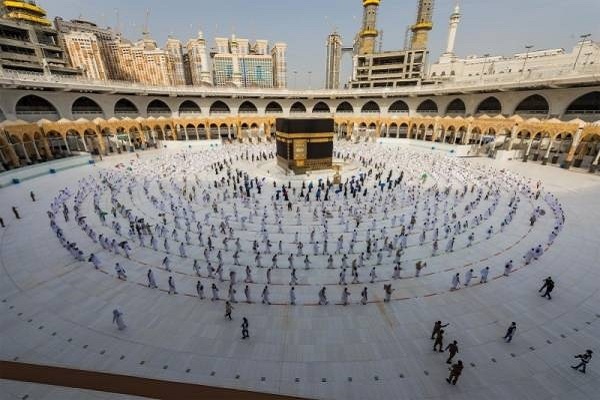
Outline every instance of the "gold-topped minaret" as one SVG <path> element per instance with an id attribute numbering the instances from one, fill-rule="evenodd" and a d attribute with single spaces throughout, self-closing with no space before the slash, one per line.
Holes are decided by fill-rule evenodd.
<path id="1" fill-rule="evenodd" d="M 428 45 L 428 34 L 433 26 L 432 20 L 434 7 L 434 0 L 419 0 L 416 23 L 411 28 L 412 33 L 411 48 L 412 50 L 421 49 L 426 49 Z"/>
<path id="2" fill-rule="evenodd" d="M 47 26 L 51 26 L 51 22 L 46 17 L 46 11 L 31 0 L 27 1 L 20 1 L 4 0 L 0 2 L 0 14 L 2 18 L 17 21 L 24 21 L 35 24 Z"/>
<path id="3" fill-rule="evenodd" d="M 361 55 L 375 53 L 377 38 L 379 34 L 376 25 L 378 8 L 380 4 L 380 0 L 362 0 L 363 6 L 363 19 L 361 31 L 359 32 L 358 43 L 358 54 Z"/>

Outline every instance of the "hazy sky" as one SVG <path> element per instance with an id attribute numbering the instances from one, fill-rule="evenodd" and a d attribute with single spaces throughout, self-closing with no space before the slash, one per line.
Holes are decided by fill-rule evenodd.
<path id="1" fill-rule="evenodd" d="M 82 17 L 104 26 L 116 26 L 116 9 L 119 10 L 122 30 L 127 38 L 134 40 L 141 36 L 146 8 L 150 9 L 149 26 L 152 37 L 163 47 L 168 34 L 172 34 L 184 42 L 199 30 L 203 31 L 212 48 L 215 36 L 228 36 L 234 33 L 239 37 L 267 39 L 271 42 L 282 41 L 288 44 L 289 86 L 306 86 L 324 87 L 326 43 L 326 36 L 336 27 L 341 34 L 346 46 L 351 46 L 355 34 L 361 25 L 362 0 L 223 0 L 219 1 L 197 0 L 38 0 L 39 4 L 47 9 L 50 17 L 61 16 L 66 19 Z M 522 51 L 526 44 L 534 45 L 536 49 L 559 48 L 571 49 L 582 33 L 591 33 L 594 40 L 600 41 L 600 0 L 460 0 L 462 18 L 457 37 L 456 50 L 459 56 L 488 53 L 508 55 Z M 378 28 L 384 31 L 383 50 L 402 49 L 407 26 L 415 22 L 417 0 L 382 0 L 378 16 Z M 436 59 L 445 47 L 449 16 L 456 0 L 437 0 L 434 15 L 434 28 L 430 36 L 431 59 Z M 343 81 L 349 78 L 350 56 L 344 58 Z M 292 71 L 297 71 L 296 80 Z"/>

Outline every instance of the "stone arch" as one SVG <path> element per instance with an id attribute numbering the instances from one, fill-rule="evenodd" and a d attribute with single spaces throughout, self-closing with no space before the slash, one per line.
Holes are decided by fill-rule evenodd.
<path id="1" fill-rule="evenodd" d="M 466 113 L 466 106 L 463 100 L 459 98 L 456 98 L 450 102 L 446 108 L 445 116 L 446 115 L 465 115 Z"/>
<path id="2" fill-rule="evenodd" d="M 304 104 L 298 101 L 294 103 L 293 103 L 291 107 L 290 108 L 290 113 L 306 113 L 306 108 Z"/>
<path id="3" fill-rule="evenodd" d="M 253 103 L 249 101 L 244 101 L 239 107 L 238 111 L 241 115 L 242 113 L 247 114 L 254 114 L 258 112 L 257 108 L 254 103 Z"/>
<path id="4" fill-rule="evenodd" d="M 219 139 L 219 128 L 217 124 L 215 123 L 211 123 L 209 127 L 210 137 L 210 139 Z"/>
<path id="5" fill-rule="evenodd" d="M 129 100 L 125 98 L 121 98 L 115 103 L 114 108 L 114 115 L 123 117 L 128 116 L 130 117 L 139 114 L 138 107 Z"/>
<path id="6" fill-rule="evenodd" d="M 574 167 L 588 168 L 591 167 L 595 159 L 600 153 L 600 134 L 596 133 L 590 133 L 590 134 L 583 136 L 575 152 L 573 164 Z"/>
<path id="7" fill-rule="evenodd" d="M 205 125 L 206 124 L 200 123 L 197 127 L 198 135 L 198 139 L 201 140 L 206 140 L 209 138 L 208 133 L 208 131 Z"/>
<path id="8" fill-rule="evenodd" d="M 588 115 L 593 117 L 600 115 L 600 91 L 594 91 L 583 95 L 577 98 L 571 102 L 568 106 L 565 111 L 565 115 L 571 115 L 569 116 L 577 115 L 584 116 Z"/>
<path id="9" fill-rule="evenodd" d="M 68 144 L 70 152 L 74 151 L 81 152 L 87 151 L 83 142 L 83 135 L 78 131 L 74 129 L 70 129 L 65 133 L 65 138 Z"/>
<path id="10" fill-rule="evenodd" d="M 27 121 L 36 121 L 41 119 L 58 120 L 60 117 L 58 110 L 51 102 L 44 98 L 36 95 L 25 95 L 18 100 L 15 107 L 15 111 L 18 119 L 21 119 Z"/>
<path id="11" fill-rule="evenodd" d="M 374 101 L 373 102 L 372 100 L 367 102 L 363 105 L 361 109 L 361 113 L 378 113 L 380 112 L 380 108 L 378 104 Z"/>
<path id="12" fill-rule="evenodd" d="M 99 104 L 90 98 L 85 96 L 81 96 L 75 100 L 72 104 L 71 108 L 71 112 L 74 118 L 83 117 L 90 120 L 97 117 L 104 118 L 105 114 Z"/>
<path id="13" fill-rule="evenodd" d="M 283 113 L 283 109 L 281 105 L 278 102 L 272 101 L 268 103 L 265 110 L 266 113 Z"/>
<path id="14" fill-rule="evenodd" d="M 186 115 L 201 114 L 201 109 L 199 105 L 195 102 L 191 100 L 185 100 L 180 104 L 178 109 L 179 113 L 179 115 Z"/>
<path id="15" fill-rule="evenodd" d="M 34 162 L 39 161 L 40 158 L 36 150 L 36 147 L 34 143 L 34 139 L 30 134 L 26 133 L 24 134 L 23 134 L 21 139 L 23 146 L 24 149 L 27 154 L 28 158 L 30 162 Z"/>
<path id="16" fill-rule="evenodd" d="M 550 110 L 549 104 L 547 100 L 544 96 L 538 94 L 534 94 L 527 97 L 520 102 L 515 109 L 514 114 L 533 114 L 548 115 Z"/>
<path id="17" fill-rule="evenodd" d="M 398 128 L 398 133 L 397 137 L 400 138 L 408 138 L 409 130 L 409 125 L 406 123 L 401 123 Z"/>
<path id="18" fill-rule="evenodd" d="M 313 106 L 312 113 L 329 113 L 331 112 L 330 108 L 325 102 L 321 101 L 317 103 Z"/>
<path id="19" fill-rule="evenodd" d="M 172 114 L 170 107 L 163 101 L 159 99 L 153 99 L 148 105 L 146 111 L 148 116 L 168 116 Z"/>
<path id="20" fill-rule="evenodd" d="M 490 96 L 481 101 L 478 105 L 476 109 L 476 114 L 486 114 L 491 116 L 501 114 L 502 112 L 502 105 L 500 101 L 494 96 Z"/>
<path id="21" fill-rule="evenodd" d="M 427 99 L 420 103 L 418 107 L 417 108 L 417 113 L 426 114 L 433 114 L 438 113 L 438 107 L 436 103 L 432 100 L 431 99 Z"/>
<path id="22" fill-rule="evenodd" d="M 52 130 L 46 133 L 46 137 L 50 151 L 54 158 L 62 158 L 68 155 L 67 149 L 62 135 L 56 131 Z"/>
<path id="23" fill-rule="evenodd" d="M 222 122 L 219 126 L 220 135 L 221 139 L 228 139 L 229 137 L 229 127 L 227 124 L 223 123 Z"/>
<path id="24" fill-rule="evenodd" d="M 354 113 L 354 109 L 352 105 L 349 102 L 345 101 L 339 104 L 336 109 L 336 113 Z"/>
<path id="25" fill-rule="evenodd" d="M 185 125 L 185 132 L 187 136 L 188 140 L 198 140 L 198 136 L 195 124 L 189 123 Z"/>
<path id="26" fill-rule="evenodd" d="M 211 106 L 209 112 L 210 115 L 217 114 L 229 114 L 230 112 L 230 108 L 227 104 L 220 100 L 214 101 Z"/>
<path id="27" fill-rule="evenodd" d="M 390 113 L 408 113 L 409 111 L 409 107 L 407 103 L 402 100 L 396 100 L 396 101 L 392 103 L 388 109 L 389 114 Z"/>

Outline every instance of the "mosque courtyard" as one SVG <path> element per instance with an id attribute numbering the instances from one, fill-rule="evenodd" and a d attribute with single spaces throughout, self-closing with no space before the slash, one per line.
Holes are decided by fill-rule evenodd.
<path id="1" fill-rule="evenodd" d="M 341 399 L 597 399 L 600 383 L 599 363 L 593 358 L 585 375 L 570 368 L 588 348 L 600 354 L 600 180 L 594 175 L 528 162 L 456 157 L 453 153 L 392 144 L 335 142 L 334 162 L 341 166 L 341 184 L 333 183 L 333 170 L 290 177 L 276 165 L 273 144 L 237 144 L 197 150 L 154 150 L 108 157 L 96 163 L 29 180 L 0 189 L 0 214 L 6 226 L 0 230 L 0 353 L 1 359 L 306 398 Z M 128 398 L 109 393 L 0 380 L 0 398 Z M 436 320 L 446 324 L 443 348 L 456 339 L 459 350 L 451 363 L 461 360 L 464 367 L 457 385 L 448 385 L 448 353 L 433 351 L 432 329 Z M 538 291 L 548 276 L 556 283 L 550 301 Z M 503 338 L 513 320 L 518 327 L 510 344 Z M 248 319 L 250 338 L 242 340 L 242 318 Z M 233 305 L 232 320 L 224 317 L 226 300 Z M 16 206 L 21 219 L 14 218 L 12 206 Z M 114 309 L 121 315 L 113 321 Z"/>

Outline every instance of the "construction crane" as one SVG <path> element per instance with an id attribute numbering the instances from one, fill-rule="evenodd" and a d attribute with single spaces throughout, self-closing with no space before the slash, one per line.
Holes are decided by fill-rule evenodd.
<path id="1" fill-rule="evenodd" d="M 149 21 L 150 9 L 146 9 L 145 16 L 144 24 L 142 34 L 143 38 L 148 38 L 149 34 Z"/>

